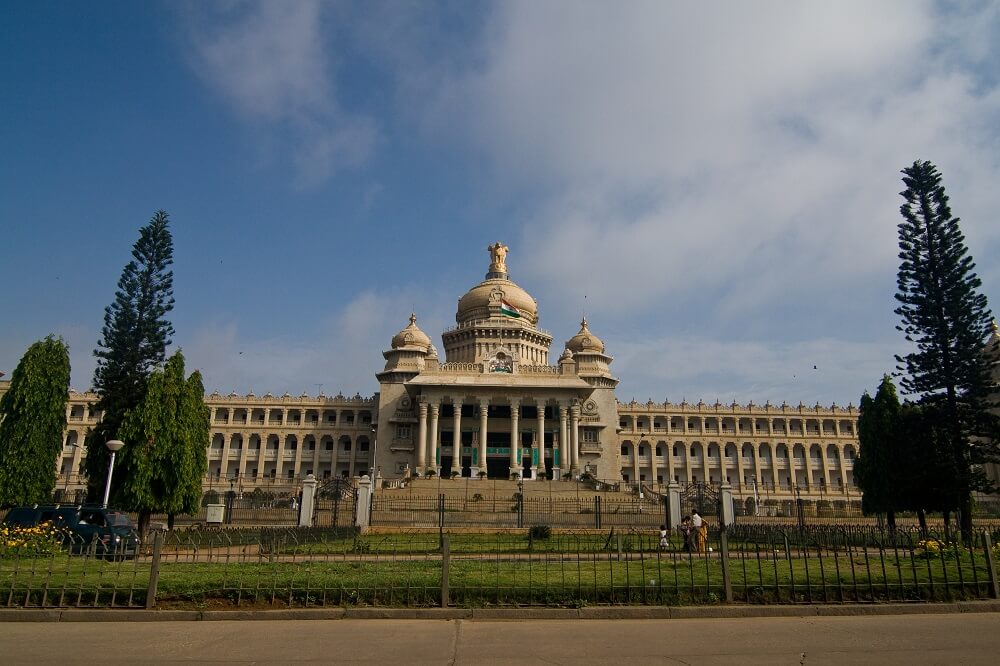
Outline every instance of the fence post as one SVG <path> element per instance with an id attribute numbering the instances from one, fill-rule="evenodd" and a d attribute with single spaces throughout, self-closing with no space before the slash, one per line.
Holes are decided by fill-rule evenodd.
<path id="1" fill-rule="evenodd" d="M 993 558 L 992 550 L 992 546 L 989 529 L 983 531 L 983 539 L 985 555 L 990 584 L 989 590 L 991 598 L 1000 598 L 1000 583 L 997 576 L 996 564 Z"/>
<path id="2" fill-rule="evenodd" d="M 449 598 L 450 594 L 449 587 L 450 551 L 450 541 L 448 535 L 443 535 L 441 544 L 442 556 L 441 583 L 441 607 L 444 608 L 448 606 L 450 602 Z"/>
<path id="3" fill-rule="evenodd" d="M 730 567 L 727 528 L 725 524 L 720 526 L 720 559 L 722 567 L 722 572 L 724 591 L 726 601 L 730 603 L 733 602 L 733 594 Z"/>
<path id="4" fill-rule="evenodd" d="M 363 533 L 369 525 L 370 511 L 370 506 L 372 498 L 372 481 L 368 475 L 363 475 L 358 483 L 357 496 L 357 502 L 355 510 L 355 524 Z"/>
<path id="5" fill-rule="evenodd" d="M 668 488 L 666 500 L 667 504 L 667 520 L 666 525 L 672 530 L 678 527 L 681 521 L 680 485 L 675 481 L 669 481 L 667 488 Z"/>
<path id="6" fill-rule="evenodd" d="M 733 494 L 731 485 L 727 482 L 723 482 L 720 487 L 719 492 L 719 518 L 720 524 L 727 527 L 731 525 L 735 522 L 735 515 Z"/>
<path id="7" fill-rule="evenodd" d="M 298 525 L 301 527 L 312 527 L 315 503 L 316 488 L 319 483 L 313 474 L 308 474 L 306 478 L 303 482 L 299 512 Z"/>
<path id="8" fill-rule="evenodd" d="M 595 495 L 594 500 L 595 527 L 597 529 L 601 529 L 601 499 L 599 495 Z"/>
<path id="9" fill-rule="evenodd" d="M 157 530 L 154 532 L 153 547 L 153 551 L 146 597 L 145 604 L 145 609 L 151 609 L 155 607 L 163 539 L 163 530 Z"/>

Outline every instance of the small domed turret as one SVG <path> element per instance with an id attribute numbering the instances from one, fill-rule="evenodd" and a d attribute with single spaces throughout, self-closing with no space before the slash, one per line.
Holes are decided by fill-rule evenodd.
<path id="1" fill-rule="evenodd" d="M 591 352 L 604 353 L 605 347 L 603 342 L 589 331 L 588 324 L 585 316 L 581 322 L 581 330 L 572 338 L 566 344 L 566 348 L 576 354 L 583 352 Z"/>
<path id="2" fill-rule="evenodd" d="M 411 313 L 408 326 L 398 333 L 392 340 L 392 349 L 415 348 L 425 352 L 431 347 L 431 340 L 416 324 L 416 315 Z"/>

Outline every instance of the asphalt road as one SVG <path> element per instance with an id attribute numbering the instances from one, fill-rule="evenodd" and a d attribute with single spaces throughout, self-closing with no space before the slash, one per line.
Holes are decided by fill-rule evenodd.
<path id="1" fill-rule="evenodd" d="M 167 622 L 0 622 L 0 662 L 7 664 L 191 664 L 195 663 L 274 664 L 324 663 L 399 665 L 422 664 L 551 664 L 578 666 L 598 664 L 787 664 L 811 666 L 821 664 L 1000 664 L 1000 613 L 954 613 L 941 615 L 643 620 L 294 620 Z"/>

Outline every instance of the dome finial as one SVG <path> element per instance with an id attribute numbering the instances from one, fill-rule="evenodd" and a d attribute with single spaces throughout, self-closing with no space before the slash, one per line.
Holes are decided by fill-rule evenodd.
<path id="1" fill-rule="evenodd" d="M 415 313 L 411 312 L 410 316 L 409 321 L 411 325 L 415 325 L 417 320 Z"/>
<path id="2" fill-rule="evenodd" d="M 507 268 L 505 264 L 505 258 L 510 248 L 502 243 L 502 242 L 498 241 L 487 248 L 491 257 L 491 261 L 489 269 L 489 273 L 507 273 Z"/>

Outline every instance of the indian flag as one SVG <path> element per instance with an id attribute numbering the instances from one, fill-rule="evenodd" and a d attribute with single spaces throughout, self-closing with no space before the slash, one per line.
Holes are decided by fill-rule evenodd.
<path id="1" fill-rule="evenodd" d="M 500 304 L 500 314 L 516 318 L 521 318 L 521 312 L 515 307 L 502 298 Z"/>

